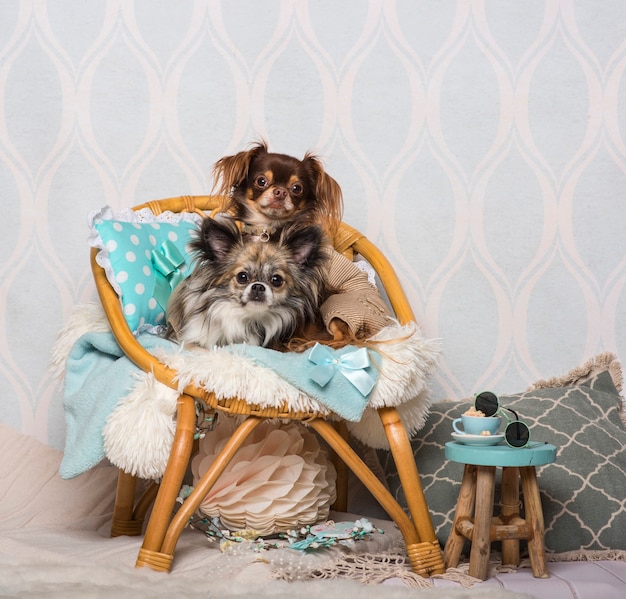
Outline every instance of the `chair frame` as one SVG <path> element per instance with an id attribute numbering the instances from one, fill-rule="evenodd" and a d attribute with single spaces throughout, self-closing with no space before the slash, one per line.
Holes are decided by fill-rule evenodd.
<path id="1" fill-rule="evenodd" d="M 404 492 L 410 517 L 382 483 L 350 446 L 344 422 L 330 423 L 322 413 L 293 411 L 287 405 L 280 408 L 263 408 L 239 398 L 217 399 L 215 395 L 193 385 L 187 385 L 177 401 L 176 431 L 168 463 L 160 483 L 152 483 L 136 501 L 137 477 L 120 470 L 118 479 L 112 523 L 111 536 L 142 534 L 144 519 L 153 505 L 136 565 L 167 572 L 171 569 L 176 545 L 183 529 L 203 499 L 254 428 L 266 418 L 276 418 L 303 421 L 317 432 L 331 447 L 338 467 L 337 500 L 333 508 L 345 511 L 347 502 L 347 466 L 360 479 L 398 527 L 403 536 L 412 571 L 422 576 L 444 573 L 443 555 L 436 536 L 419 477 L 409 438 L 396 409 L 391 407 L 378 410 Z M 217 412 L 246 416 L 180 509 L 173 515 L 175 505 L 192 453 L 196 428 L 196 398 Z M 142 370 L 153 373 L 158 381 L 176 390 L 176 372 L 163 364 L 139 344 L 127 325 L 118 296 L 107 280 L 105 272 L 96 262 L 97 248 L 91 250 L 91 266 L 98 294 L 114 336 L 127 357 Z M 392 266 L 376 246 L 357 230 L 342 222 L 335 236 L 334 245 L 338 251 L 350 257 L 358 253 L 376 270 L 398 321 L 405 324 L 414 320 L 414 315 Z M 195 212 L 205 216 L 220 205 L 219 196 L 180 196 L 141 204 L 133 209 L 149 208 L 156 215 L 166 211 L 179 212 Z"/>

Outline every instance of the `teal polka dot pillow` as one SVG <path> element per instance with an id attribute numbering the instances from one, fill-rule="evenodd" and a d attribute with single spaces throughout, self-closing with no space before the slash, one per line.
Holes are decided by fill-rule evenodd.
<path id="1" fill-rule="evenodd" d="M 148 208 L 137 212 L 128 209 L 115 215 L 109 206 L 89 215 L 90 244 L 99 249 L 96 261 L 105 271 L 109 281 L 121 300 L 125 317 L 131 330 L 135 333 L 165 325 L 165 310 L 171 291 L 190 273 L 192 260 L 186 249 L 193 234 L 198 228 L 200 219 L 198 215 L 187 213 L 176 214 L 168 212 L 155 216 Z"/>

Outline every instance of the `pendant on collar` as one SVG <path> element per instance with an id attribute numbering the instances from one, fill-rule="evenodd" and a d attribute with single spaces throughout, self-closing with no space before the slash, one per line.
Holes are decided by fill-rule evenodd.
<path id="1" fill-rule="evenodd" d="M 277 229 L 275 228 L 255 227 L 245 224 L 244 223 L 242 230 L 243 234 L 249 234 L 253 236 L 258 237 L 259 241 L 265 243 L 270 241 L 272 234 L 276 233 Z"/>

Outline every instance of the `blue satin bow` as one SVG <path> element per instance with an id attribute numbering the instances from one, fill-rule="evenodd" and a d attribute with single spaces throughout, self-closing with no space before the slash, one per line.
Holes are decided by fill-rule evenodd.
<path id="1" fill-rule="evenodd" d="M 309 352 L 309 360 L 315 364 L 310 373 L 310 378 L 319 385 L 323 387 L 331 380 L 338 370 L 365 398 L 371 392 L 376 383 L 375 378 L 365 370 L 370 366 L 370 359 L 366 348 L 360 348 L 335 357 L 328 347 L 317 343 Z"/>
<path id="2" fill-rule="evenodd" d="M 169 239 L 162 243 L 160 250 L 151 250 L 151 261 L 156 273 L 155 286 L 153 296 L 162 308 L 165 310 L 171 294 L 177 285 L 184 280 L 185 276 L 181 268 L 185 263 L 185 258 L 174 244 Z"/>

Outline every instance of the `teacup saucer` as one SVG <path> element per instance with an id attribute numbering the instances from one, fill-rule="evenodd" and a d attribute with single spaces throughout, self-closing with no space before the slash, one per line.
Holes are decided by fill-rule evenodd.
<path id="1" fill-rule="evenodd" d="M 497 444 L 504 439 L 504 434 L 502 433 L 490 435 L 459 434 L 452 431 L 452 438 L 456 441 L 467 445 L 478 446 L 488 446 Z"/>

